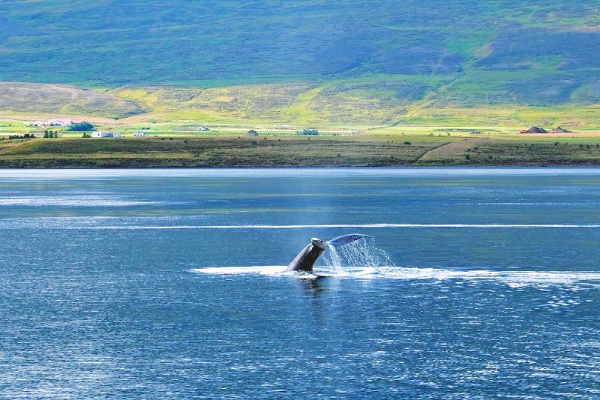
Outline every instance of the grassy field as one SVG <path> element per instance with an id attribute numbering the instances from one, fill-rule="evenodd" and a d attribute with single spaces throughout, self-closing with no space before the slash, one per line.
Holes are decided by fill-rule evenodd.
<path id="1" fill-rule="evenodd" d="M 165 137 L 110 139 L 89 139 L 75 138 L 12 140 L 0 140 L 0 168 L 52 167 L 128 168 L 139 167 L 312 167 L 339 166 L 431 166 L 486 165 L 538 166 L 561 165 L 600 165 L 600 137 L 530 137 L 526 138 L 506 137 L 473 137 L 465 133 L 454 133 L 450 135 L 389 134 L 348 137 L 337 136 L 321 137 L 274 136 L 253 138 L 240 136 L 208 137 Z"/>
<path id="2" fill-rule="evenodd" d="M 36 84 L 20 82 L 0 82 L 0 109 L 4 112 L 24 114 L 63 115 L 73 114 L 91 116 L 103 116 L 109 118 L 121 118 L 146 112 L 143 108 L 131 101 L 106 93 L 82 89 L 77 87 L 62 85 Z"/>
<path id="3" fill-rule="evenodd" d="M 402 142 L 377 140 L 342 140 L 338 138 L 236 138 L 189 138 L 149 138 L 116 140 L 70 139 L 7 141 L 0 151 L 0 166 L 7 167 L 59 166 L 98 167 L 191 167 L 262 166 L 343 166 L 358 165 L 363 166 L 410 165 L 420 158 L 424 153 L 438 144 L 434 142 L 407 144 Z"/>
<path id="4" fill-rule="evenodd" d="M 516 131 L 535 124 L 549 129 L 560 126 L 576 131 L 600 128 L 600 104 L 558 104 L 551 106 L 530 106 L 514 104 L 453 105 L 445 101 L 444 80 L 428 79 L 425 84 L 418 76 L 378 76 L 372 78 L 348 79 L 327 82 L 262 84 L 200 89 L 160 87 L 124 87 L 102 92 L 78 89 L 70 86 L 0 83 L 0 120 L 30 121 L 66 118 L 96 122 L 99 129 L 148 129 L 165 132 L 193 131 L 204 125 L 219 131 L 219 127 L 238 127 L 242 129 L 273 130 L 287 131 L 305 128 L 316 128 L 322 130 L 354 132 L 397 127 L 408 129 L 412 127 L 487 127 L 493 130 Z"/>

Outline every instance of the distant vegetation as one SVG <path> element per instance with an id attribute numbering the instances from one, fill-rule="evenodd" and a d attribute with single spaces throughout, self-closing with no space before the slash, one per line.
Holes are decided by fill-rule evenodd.
<path id="1" fill-rule="evenodd" d="M 302 131 L 298 131 L 297 134 L 301 135 L 314 136 L 319 135 L 319 131 L 316 129 L 303 129 Z"/>
<path id="2" fill-rule="evenodd" d="M 54 131 L 50 131 L 46 130 L 45 132 L 44 130 L 43 138 L 58 138 L 59 136 L 58 132 Z"/>
<path id="3" fill-rule="evenodd" d="M 9 135 L 8 138 L 9 140 L 14 139 L 33 139 L 37 137 L 33 134 L 25 134 L 23 135 Z"/>
<path id="4" fill-rule="evenodd" d="M 92 131 L 95 129 L 93 124 L 84 121 L 84 122 L 77 123 L 71 124 L 68 128 L 69 131 L 81 131 L 85 132 Z"/>

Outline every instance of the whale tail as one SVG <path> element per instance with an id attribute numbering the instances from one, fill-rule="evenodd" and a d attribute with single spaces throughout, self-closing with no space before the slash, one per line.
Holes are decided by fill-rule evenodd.
<path id="1" fill-rule="evenodd" d="M 326 242 L 317 238 L 313 238 L 309 244 L 301 251 L 287 267 L 287 271 L 312 272 L 314 264 L 318 258 L 325 250 L 327 245 L 338 246 L 346 245 L 362 238 L 370 238 L 371 236 L 360 234 L 350 234 L 338 237 Z"/>
<path id="2" fill-rule="evenodd" d="M 363 238 L 372 238 L 372 236 L 361 234 L 347 234 L 349 235 L 345 235 L 337 237 L 326 242 L 329 245 L 334 246 L 338 246 L 345 245 L 360 239 Z"/>

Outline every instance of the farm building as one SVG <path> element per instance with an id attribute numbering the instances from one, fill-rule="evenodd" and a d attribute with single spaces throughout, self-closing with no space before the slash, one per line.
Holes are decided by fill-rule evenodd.
<path id="1" fill-rule="evenodd" d="M 92 135 L 93 138 L 121 138 L 122 136 L 123 135 L 119 132 L 93 132 Z"/>
<path id="2" fill-rule="evenodd" d="M 73 123 L 73 121 L 69 120 L 62 120 L 56 119 L 58 120 L 49 120 L 48 123 L 49 126 L 58 127 L 67 127 L 72 125 Z"/>
<path id="3" fill-rule="evenodd" d="M 559 126 L 558 127 L 549 131 L 549 133 L 573 133 L 570 130 L 563 128 Z"/>
<path id="4" fill-rule="evenodd" d="M 518 134 L 532 134 L 549 133 L 543 128 L 542 128 L 535 126 L 533 126 L 528 129 L 525 129 L 518 132 Z"/>
<path id="5" fill-rule="evenodd" d="M 133 137 L 146 137 L 146 133 L 142 132 L 133 132 Z"/>
<path id="6" fill-rule="evenodd" d="M 43 121 L 28 122 L 24 123 L 28 126 L 39 127 L 49 126 L 54 127 L 66 127 L 70 126 L 75 123 L 75 122 L 71 120 L 53 119 L 55 120 L 49 120 L 45 122 Z"/>

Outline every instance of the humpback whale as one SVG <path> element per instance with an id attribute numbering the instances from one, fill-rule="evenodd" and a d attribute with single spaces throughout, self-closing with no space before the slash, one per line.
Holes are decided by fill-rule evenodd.
<path id="1" fill-rule="evenodd" d="M 312 273 L 314 263 L 325 250 L 327 245 L 338 246 L 345 245 L 365 237 L 371 237 L 371 236 L 360 234 L 349 234 L 338 237 L 326 242 L 318 238 L 312 238 L 310 243 L 304 247 L 287 267 L 287 271 L 295 271 Z"/>

